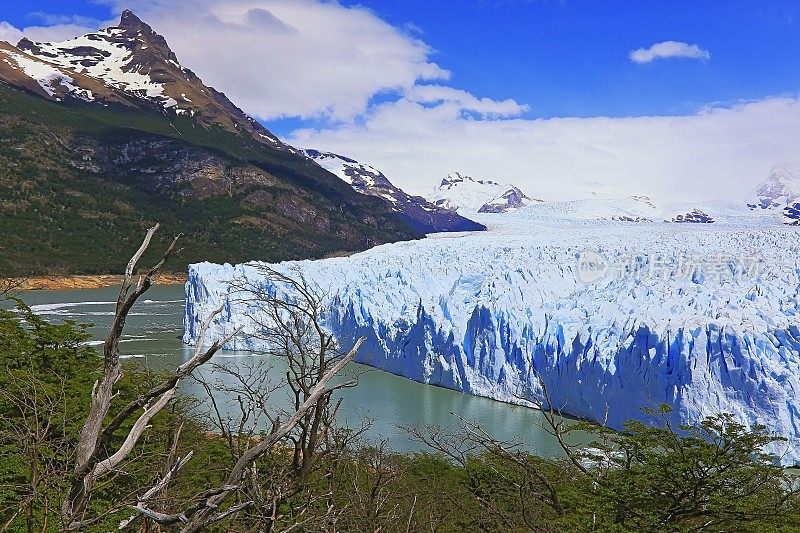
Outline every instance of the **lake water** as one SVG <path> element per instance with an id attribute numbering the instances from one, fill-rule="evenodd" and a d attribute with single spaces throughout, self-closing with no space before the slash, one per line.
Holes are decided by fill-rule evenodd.
<path id="1" fill-rule="evenodd" d="M 453 427 L 459 424 L 459 417 L 476 424 L 496 438 L 507 441 L 518 440 L 529 450 L 544 456 L 560 455 L 560 449 L 554 438 L 542 428 L 543 414 L 535 409 L 511 405 L 450 390 L 418 383 L 378 370 L 352 363 L 347 370 L 350 375 L 359 374 L 358 386 L 337 392 L 343 401 L 337 420 L 352 427 L 358 427 L 365 416 L 373 422 L 363 438 L 372 445 L 384 441 L 393 450 L 403 452 L 427 450 L 425 445 L 414 440 L 403 428 L 421 425 Z M 129 314 L 120 348 L 124 357 L 141 359 L 153 369 L 174 368 L 191 356 L 192 349 L 182 344 L 183 286 L 155 286 L 149 290 Z M 57 321 L 69 319 L 94 325 L 90 330 L 99 342 L 103 339 L 113 316 L 118 288 L 59 291 L 30 291 L 22 294 L 23 300 L 46 319 Z M 222 351 L 211 360 L 227 367 L 247 368 L 260 363 L 270 367 L 264 387 L 280 384 L 286 367 L 282 359 L 260 355 Z M 197 381 L 186 379 L 181 382 L 182 392 L 199 399 L 207 399 L 206 392 Z M 283 389 L 271 394 L 276 406 L 287 405 L 288 397 Z M 207 368 L 200 375 L 210 380 L 226 380 L 225 372 L 214 372 Z M 219 394 L 217 400 L 231 412 L 235 413 L 232 399 Z"/>

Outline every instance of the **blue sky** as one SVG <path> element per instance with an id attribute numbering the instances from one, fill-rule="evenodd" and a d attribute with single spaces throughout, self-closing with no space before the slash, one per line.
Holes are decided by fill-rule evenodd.
<path id="1" fill-rule="evenodd" d="M 456 2 L 432 2 L 424 0 L 365 0 L 341 4 L 366 6 L 379 17 L 423 40 L 434 49 L 433 60 L 453 73 L 450 83 L 473 93 L 497 99 L 512 98 L 531 107 L 528 117 L 664 115 L 688 113 L 708 104 L 794 93 L 800 89 L 800 1 L 669 1 L 623 2 L 524 0 L 468 0 Z M 101 20 L 115 17 L 111 6 L 89 1 L 2 1 L 2 18 L 19 27 L 42 23 L 40 12 L 56 15 L 78 15 Z M 699 45 L 710 52 L 712 60 L 668 59 L 641 66 L 628 60 L 628 51 L 665 40 L 676 40 Z M 273 123 L 282 133 L 301 122 L 290 120 Z"/>
<path id="2" fill-rule="evenodd" d="M 605 183 L 628 188 L 645 182 L 647 187 L 669 193 L 677 176 L 708 194 L 729 189 L 744 190 L 767 174 L 771 166 L 800 152 L 800 1 L 748 0 L 613 2 L 565 0 L 465 0 L 461 1 L 371 0 L 330 2 L 323 0 L 118 0 L 38 1 L 0 0 L 0 38 L 25 34 L 44 41 L 90 31 L 128 6 L 167 38 L 180 60 L 283 138 L 301 145 L 333 150 L 373 163 L 416 193 L 449 169 L 540 187 L 543 182 L 564 181 L 579 189 Z M 644 63 L 631 60 L 631 51 L 677 49 L 689 57 L 659 57 Z"/>
<path id="3" fill-rule="evenodd" d="M 585 1 L 485 1 L 441 4 L 432 10 L 425 0 L 383 0 L 366 4 L 395 25 L 410 21 L 423 30 L 422 38 L 437 50 L 436 61 L 455 73 L 451 83 L 494 98 L 513 98 L 531 105 L 533 116 L 612 116 L 683 113 L 710 102 L 755 98 L 799 90 L 800 75 L 800 2 L 719 1 L 681 1 L 613 2 Z M 667 39 L 695 43 L 712 52 L 709 61 L 666 60 L 638 66 L 628 59 L 628 51 Z"/>

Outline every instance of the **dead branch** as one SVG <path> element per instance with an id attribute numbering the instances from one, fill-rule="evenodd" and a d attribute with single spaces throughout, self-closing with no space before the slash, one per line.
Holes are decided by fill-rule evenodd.
<path id="1" fill-rule="evenodd" d="M 152 419 L 168 404 L 175 394 L 179 380 L 210 359 L 228 339 L 215 343 L 206 352 L 202 351 L 202 340 L 206 330 L 217 313 L 212 313 L 203 325 L 200 342 L 192 359 L 179 367 L 168 379 L 124 407 L 108 424 L 103 424 L 109 412 L 114 394 L 113 390 L 121 375 L 119 343 L 128 314 L 139 298 L 152 286 L 153 278 L 170 258 L 177 252 L 177 245 L 180 235 L 175 237 L 159 262 L 138 278 L 134 287 L 133 283 L 134 269 L 149 246 L 154 235 L 159 228 L 158 223 L 148 230 L 141 245 L 128 262 L 118 297 L 114 318 L 103 346 L 103 374 L 93 387 L 88 415 L 81 429 L 76 450 L 76 458 L 69 490 L 61 506 L 62 529 L 68 531 L 80 529 L 92 520 L 83 518 L 95 482 L 119 466 L 131 453 Z M 143 409 L 118 449 L 112 453 L 108 453 L 110 440 L 114 432 L 139 409 Z"/>
<path id="2" fill-rule="evenodd" d="M 329 382 L 349 363 L 353 360 L 365 340 L 363 337 L 358 340 L 350 351 L 336 362 L 322 377 L 311 391 L 308 397 L 299 407 L 294 414 L 268 435 L 260 439 L 258 443 L 245 452 L 233 467 L 224 486 L 220 488 L 218 492 L 202 502 L 202 506 L 183 529 L 183 533 L 190 533 L 199 531 L 217 520 L 215 512 L 235 490 L 239 489 L 249 467 L 260 457 L 271 449 L 277 443 L 289 434 L 308 412 L 315 408 L 318 402 L 324 397 L 329 395 L 342 385 L 327 386 Z"/>

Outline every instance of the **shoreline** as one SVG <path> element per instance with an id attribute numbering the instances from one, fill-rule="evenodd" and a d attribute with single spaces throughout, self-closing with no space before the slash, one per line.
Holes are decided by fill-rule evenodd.
<path id="1" fill-rule="evenodd" d="M 105 288 L 119 286 L 123 280 L 123 275 L 117 274 L 103 274 L 99 275 L 35 276 L 24 278 L 18 278 L 12 281 L 16 289 L 22 291 L 45 290 L 71 290 Z M 185 283 L 188 275 L 184 273 L 164 273 L 154 276 L 154 285 L 176 285 Z"/>

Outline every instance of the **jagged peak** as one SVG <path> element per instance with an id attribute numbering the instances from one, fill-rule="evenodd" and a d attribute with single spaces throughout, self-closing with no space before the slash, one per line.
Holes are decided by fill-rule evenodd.
<path id="1" fill-rule="evenodd" d="M 130 10 L 126 9 L 121 14 L 118 25 L 60 42 L 36 42 L 26 39 L 20 41 L 19 48 L 35 58 L 49 63 L 67 73 L 76 73 L 92 79 L 81 86 L 80 91 L 87 89 L 86 84 L 105 84 L 106 93 L 117 93 L 111 100 L 128 102 L 141 101 L 154 105 L 171 114 L 189 117 L 204 127 L 218 126 L 237 134 L 246 132 L 260 142 L 279 149 L 291 150 L 265 128 L 231 102 L 224 94 L 205 84 L 195 73 L 181 65 L 165 38 L 140 19 Z M 50 93 L 49 81 L 42 78 L 43 91 Z"/>
<path id="2" fill-rule="evenodd" d="M 517 186 L 511 185 L 507 191 L 500 196 L 503 198 L 508 198 L 515 195 L 522 199 L 529 200 L 532 199 L 520 190 Z"/>
<path id="3" fill-rule="evenodd" d="M 477 179 L 471 176 L 462 173 L 458 171 L 451 171 L 441 182 L 439 187 L 445 187 L 465 182 L 470 182 L 482 185 L 499 186 L 500 184 L 489 179 Z"/>
<path id="4" fill-rule="evenodd" d="M 26 37 L 21 38 L 16 45 L 20 49 L 24 50 L 28 47 L 35 46 L 35 43 Z"/>
<path id="5" fill-rule="evenodd" d="M 124 9 L 121 14 L 120 21 L 117 27 L 122 29 L 136 31 L 143 30 L 152 31 L 152 28 L 135 15 L 130 9 Z"/>

